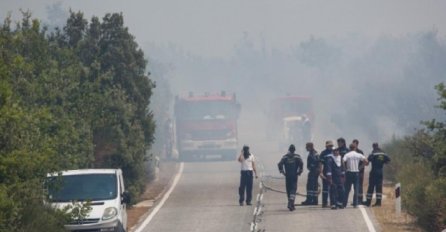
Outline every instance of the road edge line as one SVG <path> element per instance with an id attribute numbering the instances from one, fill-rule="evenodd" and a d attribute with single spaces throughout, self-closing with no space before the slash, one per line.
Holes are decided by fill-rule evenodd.
<path id="1" fill-rule="evenodd" d="M 158 212 L 167 200 L 179 181 L 182 175 L 184 167 L 184 162 L 180 163 L 180 168 L 173 181 L 172 184 L 169 189 L 162 198 L 161 200 L 152 211 L 144 220 L 134 231 L 135 232 L 141 232 L 143 228 L 145 228 L 150 222 Z"/>
<path id="2" fill-rule="evenodd" d="M 372 222 L 365 209 L 365 207 L 361 206 L 359 208 L 362 214 L 368 228 L 369 232 L 376 232 L 376 230 Z"/>

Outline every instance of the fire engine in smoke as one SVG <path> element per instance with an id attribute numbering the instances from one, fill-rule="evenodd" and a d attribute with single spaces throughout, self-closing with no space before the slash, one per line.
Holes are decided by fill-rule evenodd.
<path id="1" fill-rule="evenodd" d="M 272 139 L 277 139 L 282 147 L 285 144 L 295 144 L 301 148 L 307 142 L 311 141 L 312 137 L 312 126 L 314 119 L 314 115 L 312 107 L 312 101 L 311 97 L 305 96 L 285 96 L 283 97 L 279 97 L 271 101 L 268 113 L 268 137 Z"/>
<path id="2" fill-rule="evenodd" d="M 219 94 L 213 94 L 195 95 L 191 93 L 187 96 L 176 96 L 174 105 L 175 129 L 178 153 L 181 160 L 205 159 L 212 156 L 219 156 L 224 160 L 232 160 L 236 157 L 238 149 L 238 140 L 237 121 L 240 111 L 240 105 L 236 100 L 236 94 L 228 95 L 223 91 Z"/>

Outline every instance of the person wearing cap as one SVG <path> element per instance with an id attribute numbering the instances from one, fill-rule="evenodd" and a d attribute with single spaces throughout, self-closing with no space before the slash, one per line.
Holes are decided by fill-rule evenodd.
<path id="1" fill-rule="evenodd" d="M 346 207 L 352 184 L 354 188 L 353 202 L 353 206 L 357 208 L 358 202 L 358 195 L 359 173 L 359 165 L 361 161 L 367 164 L 367 160 L 364 155 L 360 154 L 361 153 L 356 152 L 356 145 L 352 143 L 349 147 L 350 151 L 346 154 L 344 156 L 342 161 L 344 162 L 346 169 L 345 193 L 343 206 Z"/>
<path id="2" fill-rule="evenodd" d="M 294 204 L 297 191 L 297 187 L 298 177 L 303 171 L 303 162 L 299 154 L 295 154 L 295 147 L 292 143 L 288 148 L 288 153 L 283 156 L 278 164 L 278 169 L 281 174 L 285 175 L 286 183 L 286 189 L 288 200 L 288 209 L 291 211 L 295 210 Z"/>
<path id="3" fill-rule="evenodd" d="M 314 148 L 314 144 L 310 142 L 309 141 L 306 145 L 306 150 L 309 152 L 307 158 L 307 162 L 308 176 L 306 188 L 307 188 L 307 195 L 306 200 L 301 203 L 303 205 L 317 205 L 318 203 L 318 188 L 319 166 L 319 156 L 317 152 Z"/>
<path id="4" fill-rule="evenodd" d="M 382 151 L 377 143 L 373 143 L 372 148 L 373 148 L 372 153 L 367 157 L 368 161 L 372 164 L 372 168 L 369 174 L 369 184 L 367 192 L 367 200 L 365 203 L 366 206 L 370 206 L 375 188 L 376 188 L 376 203 L 372 206 L 381 206 L 382 194 L 383 172 L 383 166 L 391 161 L 388 155 Z"/>
<path id="5" fill-rule="evenodd" d="M 325 169 L 326 167 L 326 178 L 330 185 L 330 201 L 331 209 L 335 210 L 344 208 L 344 185 L 341 179 L 343 171 L 343 166 L 342 159 L 340 153 L 338 149 L 334 149 L 332 154 L 327 155 Z"/>
<path id="6" fill-rule="evenodd" d="M 253 154 L 249 150 L 249 146 L 244 145 L 240 155 L 239 154 L 238 160 L 241 164 L 241 173 L 239 189 L 239 203 L 242 207 L 245 200 L 245 191 L 246 193 L 246 204 L 251 206 L 252 195 L 253 181 L 253 177 L 258 178 L 256 170 L 255 162 L 255 158 Z"/>
<path id="7" fill-rule="evenodd" d="M 363 204 L 363 199 L 364 201 L 363 194 L 363 186 L 365 166 L 366 166 L 365 163 L 366 162 L 360 161 L 359 166 L 359 176 L 358 195 L 358 204 Z M 351 142 L 356 145 L 356 152 L 361 154 L 364 155 L 364 152 L 360 149 L 359 148 L 359 143 L 358 139 L 355 139 Z"/>
<path id="8" fill-rule="evenodd" d="M 330 187 L 330 183 L 328 181 L 326 177 L 327 171 L 328 170 L 326 166 L 327 164 L 326 160 L 327 156 L 333 153 L 333 147 L 334 145 L 332 141 L 326 141 L 325 145 L 326 149 L 321 152 L 319 158 L 320 163 L 319 168 L 320 172 L 320 176 L 322 180 L 322 207 L 328 207 L 328 200 Z"/>

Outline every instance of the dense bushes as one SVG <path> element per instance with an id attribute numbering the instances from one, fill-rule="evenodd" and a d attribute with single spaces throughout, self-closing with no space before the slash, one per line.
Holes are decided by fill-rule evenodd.
<path id="1" fill-rule="evenodd" d="M 387 167 L 388 177 L 394 181 L 398 181 L 402 183 L 402 195 L 403 205 L 407 211 L 416 217 L 419 225 L 423 227 L 426 231 L 440 231 L 446 227 L 446 123 L 436 120 L 425 122 L 426 129 L 419 131 L 413 135 L 402 139 L 395 139 L 385 147 L 387 152 L 393 156 L 392 164 Z M 444 84 L 439 84 L 436 88 L 438 92 L 440 104 L 438 107 L 446 112 L 446 92 Z"/>
<path id="2" fill-rule="evenodd" d="M 11 19 L 6 18 L 0 29 L 0 231 L 38 231 L 56 231 L 63 224 L 65 217 L 42 206 L 42 182 L 48 172 L 77 168 L 122 168 L 130 191 L 135 195 L 144 189 L 146 154 L 153 142 L 154 124 L 152 115 L 148 107 L 154 85 L 144 73 L 146 69 L 146 61 L 142 52 L 124 25 L 122 14 L 106 14 L 101 21 L 94 16 L 89 23 L 82 14 L 72 12 L 63 29 L 56 29 L 51 33 L 28 13 L 24 13 L 23 20 L 13 29 Z M 41 217 L 49 218 L 44 225 L 35 226 Z"/>

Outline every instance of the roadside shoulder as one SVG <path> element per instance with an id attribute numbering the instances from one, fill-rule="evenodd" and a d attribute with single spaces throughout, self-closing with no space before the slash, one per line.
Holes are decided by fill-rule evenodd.
<path id="1" fill-rule="evenodd" d="M 179 172 L 180 163 L 173 161 L 163 161 L 160 165 L 159 175 L 157 179 L 148 183 L 146 187 L 146 191 L 141 195 L 141 201 L 136 204 L 127 210 L 128 216 L 128 228 L 131 228 L 127 231 L 134 231 L 144 220 L 150 213 L 153 209 L 157 203 L 164 195 L 167 191 L 171 185 L 175 176 Z"/>

